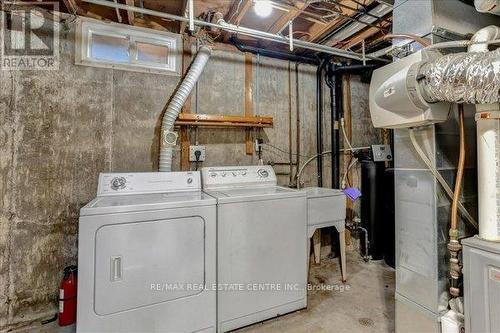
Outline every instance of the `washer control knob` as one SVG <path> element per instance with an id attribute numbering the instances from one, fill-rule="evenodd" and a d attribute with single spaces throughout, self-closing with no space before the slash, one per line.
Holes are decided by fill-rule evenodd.
<path id="1" fill-rule="evenodd" d="M 193 182 L 193 178 L 189 177 L 188 179 L 187 177 L 187 184 L 192 184 Z"/>
<path id="2" fill-rule="evenodd" d="M 210 177 L 213 178 L 214 178 L 218 175 L 215 173 L 210 173 Z"/>
<path id="3" fill-rule="evenodd" d="M 225 172 L 221 174 L 222 177 L 226 177 L 227 174 Z"/>
<path id="4" fill-rule="evenodd" d="M 232 174 L 235 178 L 237 175 L 237 173 L 236 172 L 232 172 Z"/>
<path id="5" fill-rule="evenodd" d="M 126 178 L 122 177 L 114 177 L 111 181 L 111 189 L 115 190 L 116 191 L 123 189 L 126 187 Z"/>
<path id="6" fill-rule="evenodd" d="M 269 175 L 268 171 L 264 169 L 259 169 L 257 173 L 258 173 L 259 176 L 263 178 L 267 178 Z"/>
<path id="7" fill-rule="evenodd" d="M 246 176 L 247 172 L 246 171 L 242 171 L 241 174 L 242 176 Z"/>

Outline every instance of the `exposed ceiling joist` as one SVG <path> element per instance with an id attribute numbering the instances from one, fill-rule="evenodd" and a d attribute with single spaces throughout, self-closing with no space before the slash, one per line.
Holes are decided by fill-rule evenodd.
<path id="1" fill-rule="evenodd" d="M 183 0 L 182 6 L 181 8 L 181 12 L 183 16 L 189 15 L 188 14 L 188 1 L 190 0 Z M 179 33 L 182 34 L 185 30 L 187 26 L 188 23 L 186 22 L 181 22 L 179 26 Z"/>
<path id="2" fill-rule="evenodd" d="M 130 11 L 127 11 L 127 18 L 130 25 L 134 25 L 134 21 L 135 17 L 134 12 Z M 135 5 L 135 1 L 133 0 L 125 0 L 126 5 L 133 6 Z"/>
<path id="3" fill-rule="evenodd" d="M 226 22 L 237 25 L 239 25 L 241 21 L 244 17 L 247 12 L 250 8 L 252 6 L 253 2 L 252 0 L 238 0 L 234 1 L 232 6 L 225 18 Z"/>
<path id="4" fill-rule="evenodd" d="M 312 26 L 309 30 L 309 36 L 308 40 L 312 42 L 316 42 L 322 37 L 339 26 L 343 23 L 349 20 L 349 18 L 353 16 L 358 13 L 357 7 L 359 8 L 357 1 L 353 0 L 339 0 L 334 2 L 338 5 L 338 17 L 334 18 L 329 22 L 325 24 L 321 24 L 317 23 Z M 373 2 L 372 0 L 366 1 L 365 6 Z"/>
<path id="5" fill-rule="evenodd" d="M 64 3 L 69 13 L 74 14 L 80 14 L 83 12 L 79 6 L 77 5 L 75 0 L 63 0 Z"/>
<path id="6" fill-rule="evenodd" d="M 281 16 L 271 27 L 269 31 L 269 32 L 274 33 L 280 33 L 286 28 L 290 21 L 292 21 L 300 15 L 307 8 L 308 4 L 303 1 L 298 1 L 295 3 L 295 7 L 291 7 L 287 12 L 287 13 Z"/>
<path id="7" fill-rule="evenodd" d="M 389 27 L 391 23 L 390 21 L 385 21 L 380 24 L 380 28 L 370 27 L 366 29 L 351 37 L 348 42 L 344 45 L 341 46 L 342 49 L 349 49 L 371 36 L 383 29 Z"/>

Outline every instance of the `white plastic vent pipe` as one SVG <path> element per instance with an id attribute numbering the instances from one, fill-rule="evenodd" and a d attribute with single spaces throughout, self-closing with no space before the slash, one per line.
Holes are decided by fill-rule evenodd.
<path id="1" fill-rule="evenodd" d="M 484 13 L 489 13 L 497 15 L 500 15 L 500 0 L 475 0 L 474 2 L 476 10 L 479 12 Z"/>
<path id="2" fill-rule="evenodd" d="M 161 127 L 160 138 L 159 171 L 164 172 L 171 172 L 173 148 L 175 147 L 177 139 L 177 134 L 173 131 L 174 123 L 187 99 L 199 78 L 211 54 L 211 49 L 207 46 L 201 46 L 187 73 L 177 89 L 174 95 L 171 99 L 163 116 Z"/>
<path id="3" fill-rule="evenodd" d="M 499 102 L 490 104 L 476 104 L 477 143 L 478 179 L 478 192 L 479 236 L 483 239 L 493 241 L 500 241 L 500 106 Z M 480 30 L 473 36 L 472 40 L 481 42 L 500 38 L 500 29 L 495 26 L 490 26 Z M 475 44 L 468 48 L 468 52 L 488 52 L 488 46 L 485 44 Z M 500 66 L 500 59 L 496 64 Z"/>

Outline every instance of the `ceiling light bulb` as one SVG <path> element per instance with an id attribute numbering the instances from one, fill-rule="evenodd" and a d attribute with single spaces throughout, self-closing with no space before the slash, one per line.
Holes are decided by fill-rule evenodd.
<path id="1" fill-rule="evenodd" d="M 256 14 L 260 17 L 267 17 L 271 14 L 272 10 L 272 6 L 271 1 L 267 0 L 255 0 L 254 3 L 254 10 Z"/>

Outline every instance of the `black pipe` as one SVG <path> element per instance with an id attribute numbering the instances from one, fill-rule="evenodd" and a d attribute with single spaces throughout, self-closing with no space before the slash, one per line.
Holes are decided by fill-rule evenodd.
<path id="1" fill-rule="evenodd" d="M 322 129 L 323 123 L 322 119 L 323 117 L 323 88 L 322 86 L 323 72 L 329 60 L 323 58 L 320 64 L 317 69 L 316 76 L 317 81 L 316 100 L 316 105 L 317 109 L 316 116 L 317 117 L 316 122 L 317 130 L 316 130 L 317 162 L 317 166 L 318 188 L 323 186 L 323 145 L 322 141 L 323 133 Z"/>
<path id="2" fill-rule="evenodd" d="M 378 68 L 382 66 L 379 64 L 370 64 L 366 65 L 358 64 L 353 64 L 355 65 L 340 66 L 336 66 L 335 69 L 328 73 L 329 75 L 333 75 L 352 74 L 357 75 L 362 74 L 370 70 L 373 70 Z"/>
<path id="3" fill-rule="evenodd" d="M 332 188 L 340 188 L 340 148 L 339 144 L 340 140 L 339 127 L 340 124 L 339 119 L 339 113 L 343 114 L 342 95 L 342 78 L 331 74 L 336 71 L 338 65 L 330 63 L 327 70 L 326 82 L 330 90 L 331 133 L 331 148 L 332 152 L 331 157 L 331 178 Z M 338 124 L 336 129 L 334 124 Z"/>
<path id="4" fill-rule="evenodd" d="M 373 70 L 381 66 L 380 64 L 372 64 L 364 65 L 360 64 L 348 65 L 341 65 L 330 63 L 327 69 L 325 79 L 330 91 L 331 127 L 331 148 L 333 153 L 331 154 L 332 168 L 331 172 L 332 188 L 340 188 L 340 119 L 344 117 L 343 100 L 343 89 L 342 76 L 345 74 L 361 75 Z M 335 129 L 335 123 L 339 124 Z"/>
<path id="5" fill-rule="evenodd" d="M 319 63 L 318 59 L 304 56 L 296 55 L 296 54 L 279 51 L 261 48 L 253 46 L 243 44 L 243 43 L 233 36 L 228 39 L 239 51 L 243 52 L 247 52 L 273 58 L 284 60 L 288 60 L 294 62 L 306 63 L 316 65 L 320 64 Z"/>

